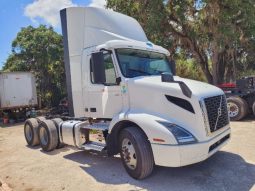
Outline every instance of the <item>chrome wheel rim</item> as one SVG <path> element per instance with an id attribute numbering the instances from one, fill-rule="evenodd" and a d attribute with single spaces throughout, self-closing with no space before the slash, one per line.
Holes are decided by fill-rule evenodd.
<path id="1" fill-rule="evenodd" d="M 125 162 L 128 167 L 128 168 L 132 169 L 132 170 L 136 168 L 137 164 L 137 159 L 135 150 L 133 145 L 131 141 L 127 138 L 125 138 L 124 140 L 123 138 L 122 145 L 122 155 Z"/>
<path id="2" fill-rule="evenodd" d="M 32 139 L 32 130 L 31 126 L 27 124 L 26 126 L 25 124 L 25 135 L 28 141 L 30 142 Z"/>
<path id="3" fill-rule="evenodd" d="M 239 107 L 237 106 L 238 105 L 232 102 L 228 102 L 227 105 L 229 117 L 236 117 L 239 113 Z"/>
<path id="4" fill-rule="evenodd" d="M 46 129 L 42 127 L 41 129 L 40 127 L 40 140 L 43 145 L 47 145 L 48 141 L 48 135 Z"/>

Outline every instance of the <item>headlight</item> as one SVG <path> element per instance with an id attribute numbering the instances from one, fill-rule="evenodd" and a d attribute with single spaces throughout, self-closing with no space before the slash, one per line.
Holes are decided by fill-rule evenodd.
<path id="1" fill-rule="evenodd" d="M 197 141 L 197 139 L 189 132 L 183 128 L 175 124 L 167 122 L 161 121 L 156 121 L 166 127 L 174 136 L 178 143 L 179 144 L 184 145 L 182 144 L 187 144 L 196 143 Z"/>

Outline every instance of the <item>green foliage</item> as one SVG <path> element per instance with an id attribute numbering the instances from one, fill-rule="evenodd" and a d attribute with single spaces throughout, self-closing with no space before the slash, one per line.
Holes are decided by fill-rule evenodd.
<path id="1" fill-rule="evenodd" d="M 182 77 L 196 80 L 203 81 L 205 82 L 206 80 L 205 75 L 204 77 L 203 73 L 196 63 L 194 59 L 187 59 L 182 57 L 178 57 L 180 58 L 176 59 L 176 71 L 177 75 Z"/>
<path id="2" fill-rule="evenodd" d="M 107 7 L 131 16 L 136 18 L 145 30 L 147 37 L 155 43 L 165 47 L 169 50 L 172 56 L 179 53 L 180 49 L 185 52 L 186 59 L 193 58 L 200 68 L 209 83 L 217 84 L 227 79 L 233 78 L 233 74 L 239 72 L 232 72 L 235 67 L 241 69 L 243 64 L 247 64 L 251 66 L 255 56 L 254 54 L 255 42 L 254 36 L 255 32 L 255 10 L 254 12 L 255 0 L 242 1 L 238 0 L 187 0 L 135 0 L 107 0 Z"/>
<path id="3" fill-rule="evenodd" d="M 63 49 L 62 36 L 54 32 L 53 28 L 41 25 L 37 28 L 30 26 L 21 29 L 17 36 L 12 43 L 12 52 L 8 58 L 3 68 L 4 71 L 29 71 L 36 75 L 37 83 L 37 88 L 38 92 L 42 99 L 42 103 L 46 106 L 57 105 L 60 99 L 66 94 L 65 87 L 65 77 L 64 70 L 63 53 Z"/>

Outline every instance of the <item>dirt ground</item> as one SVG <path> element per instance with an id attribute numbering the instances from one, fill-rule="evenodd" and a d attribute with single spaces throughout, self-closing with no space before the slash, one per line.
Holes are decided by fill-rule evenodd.
<path id="1" fill-rule="evenodd" d="M 11 188 L 16 191 L 59 191 L 63 190 L 68 191 L 103 191 L 109 191 L 120 190 L 126 191 L 145 190 L 164 191 L 169 190 L 174 191 L 189 190 L 224 191 L 229 190 L 233 191 L 237 190 L 240 191 L 255 190 L 255 120 L 248 120 L 244 122 L 237 122 L 231 123 L 232 131 L 232 138 L 229 144 L 216 154 L 204 162 L 180 168 L 174 168 L 156 167 L 152 176 L 140 182 L 129 177 L 122 166 L 121 161 L 119 157 L 113 157 L 109 158 L 104 154 L 76 150 L 71 147 L 67 147 L 48 153 L 43 152 L 40 147 L 31 148 L 27 147 L 23 134 L 23 124 L 0 128 L 0 179 Z"/>

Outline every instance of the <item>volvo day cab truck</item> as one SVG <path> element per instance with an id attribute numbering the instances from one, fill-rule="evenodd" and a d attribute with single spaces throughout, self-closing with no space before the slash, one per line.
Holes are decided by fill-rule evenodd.
<path id="1" fill-rule="evenodd" d="M 110 10 L 88 7 L 76 7 L 61 10 L 61 20 L 64 39 L 65 57 L 65 64 L 70 114 L 69 120 L 44 118 L 30 119 L 25 123 L 25 137 L 30 146 L 40 144 L 44 151 L 50 151 L 64 144 L 73 145 L 83 150 L 93 150 L 107 152 L 110 157 L 119 153 L 123 164 L 128 174 L 135 179 L 143 179 L 152 173 L 154 165 L 170 167 L 179 167 L 203 161 L 215 153 L 230 140 L 230 128 L 225 95 L 222 90 L 209 84 L 182 78 L 175 75 L 175 64 L 168 61 L 169 52 L 161 47 L 149 42 L 143 30 L 137 21 L 130 17 Z"/>

